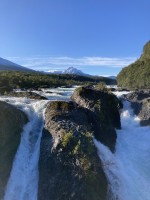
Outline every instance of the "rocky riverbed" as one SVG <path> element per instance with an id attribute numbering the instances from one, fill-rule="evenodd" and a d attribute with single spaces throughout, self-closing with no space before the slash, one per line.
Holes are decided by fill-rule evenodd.
<path id="1" fill-rule="evenodd" d="M 150 90 L 137 90 L 137 91 L 129 93 L 129 94 L 123 96 L 122 99 L 127 100 L 130 102 L 131 102 L 131 107 L 132 107 L 134 112 L 140 119 L 140 123 L 142 126 L 146 126 L 149 125 L 150 127 Z"/>
<path id="2" fill-rule="evenodd" d="M 27 155 L 23 153 L 22 155 L 26 155 L 27 160 L 25 162 L 29 159 L 28 168 L 26 168 L 26 163 L 14 167 L 12 178 L 12 182 L 7 189 L 8 194 L 6 199 L 10 198 L 10 193 L 16 198 L 23 200 L 24 197 L 29 200 L 33 197 L 40 200 L 44 199 L 65 200 L 103 200 L 107 199 L 109 189 L 109 197 L 113 196 L 114 191 L 110 185 L 112 183 L 109 176 L 113 176 L 113 171 L 110 175 L 112 161 L 108 160 L 110 167 L 108 175 L 105 166 L 105 161 L 103 147 L 99 148 L 99 154 L 97 154 L 97 150 L 93 141 L 94 138 L 107 148 L 112 156 L 116 150 L 117 135 L 116 130 L 121 131 L 122 127 L 120 117 L 120 112 L 123 106 L 122 101 L 126 100 L 130 101 L 135 114 L 141 118 L 141 125 L 149 125 L 150 116 L 149 107 L 149 91 L 137 91 L 124 95 L 120 100 L 109 90 L 98 90 L 91 87 L 81 87 L 74 90 L 68 88 L 66 99 L 63 94 L 61 98 L 62 91 L 65 95 L 65 89 L 59 89 L 59 95 L 60 100 L 54 101 L 43 100 L 43 98 L 30 93 L 30 94 L 25 93 L 24 105 L 30 108 L 30 118 L 21 110 L 9 104 L 9 98 L 2 98 L 3 101 L 0 102 L 0 118 L 2 123 L 0 125 L 1 135 L 0 146 L 1 150 L 0 157 L 0 163 L 3 163 L 0 168 L 0 197 L 2 198 L 11 170 L 14 157 L 20 142 L 20 137 L 24 126 L 29 120 L 31 124 L 35 124 L 32 132 L 32 126 L 29 128 L 30 132 L 25 131 L 23 134 L 30 135 L 26 139 L 27 144 L 33 146 L 38 146 L 38 148 L 31 148 L 31 152 Z M 40 178 L 32 178 L 26 175 L 26 184 L 21 183 L 16 193 L 14 190 L 14 183 L 15 175 L 14 170 L 21 165 L 25 171 L 24 174 L 31 174 L 32 168 L 39 171 L 33 172 Z M 40 120 L 40 126 L 36 128 L 41 135 L 33 136 L 36 129 L 35 125 L 39 123 Z M 44 114 L 44 127 L 42 129 L 42 111 Z M 31 186 L 38 185 L 38 187 L 31 187 L 33 190 L 27 190 L 29 185 Z M 24 194 L 22 196 L 21 187 L 24 187 Z M 28 98 L 36 99 L 28 102 Z M 71 100 L 67 97 L 72 93 Z M 17 97 L 19 102 L 23 98 Z M 15 183 L 19 184 L 19 178 Z M 20 180 L 23 180 L 21 176 L 20 173 Z M 50 93 L 47 95 L 52 95 L 51 90 Z M 37 114 L 40 109 L 40 115 Z M 26 112 L 26 108 L 22 109 Z M 61 101 L 64 99 L 68 101 Z M 41 149 L 36 151 L 39 147 Z M 40 133 L 41 129 L 44 130 Z"/>

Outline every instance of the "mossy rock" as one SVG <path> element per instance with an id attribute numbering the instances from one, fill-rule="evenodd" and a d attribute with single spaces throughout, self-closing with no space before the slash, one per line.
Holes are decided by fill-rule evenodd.
<path id="1" fill-rule="evenodd" d="M 63 101 L 55 101 L 51 102 L 51 109 L 52 109 L 56 111 L 68 112 L 69 111 L 73 108 L 73 104 L 71 101 L 70 103 Z"/>
<path id="2" fill-rule="evenodd" d="M 93 134 L 91 130 L 91 126 L 89 116 L 90 114 L 88 110 L 84 108 L 78 107 L 77 104 L 70 102 L 65 102 L 65 105 L 68 104 L 67 109 L 69 106 L 69 112 L 62 108 L 60 105 L 63 105 L 64 102 L 51 102 L 47 107 L 45 114 L 45 128 L 48 132 L 44 132 L 42 137 L 41 144 L 41 149 L 39 165 L 39 186 L 38 199 L 42 200 L 44 194 L 44 199 L 47 200 L 52 199 L 59 200 L 63 199 L 64 200 L 78 200 L 76 199 L 85 200 L 105 200 L 107 197 L 107 180 L 105 175 L 103 171 L 101 162 L 98 156 L 96 148 L 93 141 Z"/>
<path id="3" fill-rule="evenodd" d="M 71 98 L 74 102 L 75 102 L 81 107 L 83 107 L 89 110 L 92 123 L 92 125 L 94 136 L 113 151 L 114 151 L 115 147 L 116 137 L 117 137 L 116 133 L 115 128 L 119 129 L 121 128 L 120 115 L 119 110 L 122 106 L 119 99 L 110 91 L 106 89 L 102 88 L 103 89 L 97 89 L 84 87 L 80 87 L 75 90 Z"/>

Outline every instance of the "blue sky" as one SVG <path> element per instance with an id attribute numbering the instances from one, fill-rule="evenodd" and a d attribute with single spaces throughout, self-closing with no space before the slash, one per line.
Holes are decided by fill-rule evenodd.
<path id="1" fill-rule="evenodd" d="M 6 58 L 25 66 L 39 70 L 44 70 L 63 69 L 72 66 L 76 67 L 87 73 L 105 75 L 115 75 L 125 66 L 137 59 L 141 54 L 143 45 L 150 39 L 150 28 L 149 24 L 150 14 L 149 10 L 150 6 L 150 0 L 64 0 L 0 0 L 0 57 Z"/>

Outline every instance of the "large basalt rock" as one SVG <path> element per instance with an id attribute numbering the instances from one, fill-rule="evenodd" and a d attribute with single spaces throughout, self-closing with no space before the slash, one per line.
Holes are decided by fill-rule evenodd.
<path id="1" fill-rule="evenodd" d="M 83 87 L 79 87 L 81 88 L 76 89 L 71 98 L 74 102 L 75 102 L 80 106 L 88 109 L 91 113 L 90 115 L 93 120 L 92 121 L 94 132 L 95 137 L 108 147 L 114 152 L 116 140 L 116 133 L 115 128 L 120 130 L 121 126 L 119 110 L 122 106 L 120 102 L 117 97 L 110 92 L 103 90 L 97 90 L 89 88 Z"/>
<path id="2" fill-rule="evenodd" d="M 123 96 L 123 99 L 127 100 L 131 102 L 131 107 L 132 107 L 134 112 L 140 119 L 140 123 L 143 127 L 144 126 L 150 125 L 150 90 L 138 90 L 135 92 L 133 92 Z"/>
<path id="3" fill-rule="evenodd" d="M 48 200 L 52 199 L 59 200 L 107 200 L 107 192 L 108 184 L 105 174 L 103 170 L 103 166 L 98 156 L 93 140 L 93 136 L 95 137 L 110 148 L 110 150 L 114 151 L 116 139 L 116 135 L 115 128 L 121 128 L 119 110 L 121 104 L 115 95 L 105 90 L 99 91 L 89 87 L 81 87 L 76 90 L 72 96 L 72 102 L 66 102 L 60 101 L 50 102 L 45 111 L 45 127 L 42 135 L 40 156 L 39 165 L 39 182 L 38 199 L 41 200 L 43 199 Z"/>
<path id="4" fill-rule="evenodd" d="M 28 120 L 26 115 L 20 110 L 9 104 L 5 102 L 0 101 L 0 199 L 2 199 L 4 192 L 10 173 L 12 166 L 13 160 L 17 150 L 18 146 L 20 142 L 20 138 L 23 127 L 27 122 Z"/>
<path id="5" fill-rule="evenodd" d="M 102 168 L 102 164 L 97 154 L 97 152 L 93 142 L 92 133 L 91 120 L 90 113 L 92 112 L 85 108 L 78 107 L 75 103 L 71 102 L 64 102 L 59 101 L 55 102 L 52 102 L 47 106 L 45 114 L 45 129 L 43 132 L 41 143 L 41 149 L 39 165 L 39 183 L 38 200 L 52 200 L 50 199 L 58 200 L 103 200 L 107 199 L 107 180 Z"/>

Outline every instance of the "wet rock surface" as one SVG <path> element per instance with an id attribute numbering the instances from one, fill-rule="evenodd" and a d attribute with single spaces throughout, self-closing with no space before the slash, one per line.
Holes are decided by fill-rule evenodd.
<path id="1" fill-rule="evenodd" d="M 74 200 L 102 200 L 106 199 L 107 193 L 107 181 L 105 175 L 103 171 L 101 162 L 97 154 L 97 151 L 94 145 L 92 135 L 92 131 L 90 125 L 90 120 L 88 116 L 88 110 L 81 108 L 77 107 L 77 105 L 72 102 L 59 102 L 51 102 L 48 106 L 45 113 L 45 129 L 43 133 L 41 144 L 41 152 L 39 166 L 39 192 L 38 199 L 41 200 L 43 199 L 43 194 L 45 200 L 53 199 L 58 200 L 69 200 L 67 199 Z"/>
<path id="2" fill-rule="evenodd" d="M 121 126 L 119 110 L 122 106 L 121 102 L 119 101 L 117 97 L 110 92 L 98 90 L 91 89 L 91 88 L 82 87 L 75 90 L 75 91 L 72 96 L 71 99 L 75 102 L 81 107 L 87 108 L 90 112 L 91 110 L 91 115 L 90 115 L 93 120 L 94 136 L 101 142 L 107 146 L 113 151 L 114 151 L 115 147 L 116 137 L 116 133 L 115 128 L 120 130 Z"/>
<path id="3" fill-rule="evenodd" d="M 142 126 L 145 126 L 150 125 L 150 90 L 138 90 L 136 91 L 123 96 L 123 99 L 126 100 L 127 100 L 131 102 L 131 105 L 135 114 L 139 117 L 141 121 L 140 122 Z"/>
<path id="4" fill-rule="evenodd" d="M 113 152 L 116 140 L 116 135 L 115 128 L 121 128 L 120 122 L 119 109 L 120 105 L 118 100 L 114 95 L 101 91 L 97 91 L 89 88 L 81 89 L 87 96 L 82 96 L 77 89 L 73 94 L 71 102 L 57 101 L 48 103 L 45 113 L 45 127 L 43 131 L 41 142 L 41 147 L 39 165 L 39 182 L 38 199 L 41 200 L 43 199 L 48 200 L 52 199 L 59 200 L 106 200 L 107 196 L 108 184 L 107 179 L 103 170 L 103 166 L 98 156 L 97 151 L 93 142 L 93 136 L 98 139 L 106 145 L 107 145 Z"/>
<path id="5" fill-rule="evenodd" d="M 28 121 L 27 117 L 22 111 L 7 103 L 2 101 L 0 101 L 0 199 L 2 199 L 4 192 L 10 173 L 12 166 L 13 160 L 15 156 L 18 146 L 20 142 L 21 133 L 23 129 L 23 127 Z"/>

